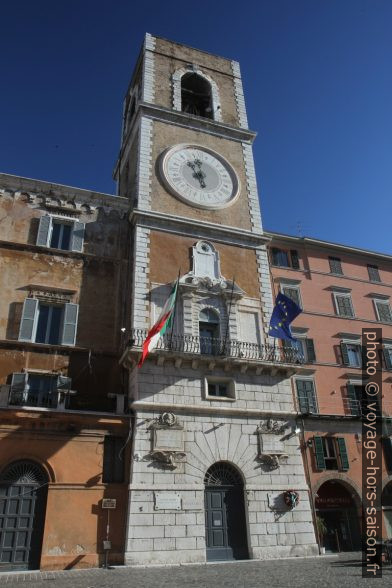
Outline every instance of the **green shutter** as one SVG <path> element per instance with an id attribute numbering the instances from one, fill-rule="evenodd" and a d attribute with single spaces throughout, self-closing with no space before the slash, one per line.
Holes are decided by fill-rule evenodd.
<path id="1" fill-rule="evenodd" d="M 314 343 L 313 339 L 309 338 L 306 338 L 306 342 L 307 358 L 308 362 L 314 362 L 316 359 Z"/>
<path id="2" fill-rule="evenodd" d="M 392 438 L 388 437 L 383 439 L 383 441 L 384 457 L 386 466 L 389 473 L 392 472 Z"/>
<path id="3" fill-rule="evenodd" d="M 299 409 L 301 413 L 306 414 L 311 412 L 316 414 L 317 410 L 316 401 L 314 389 L 312 380 L 300 380 L 296 380 L 297 393 L 299 405 Z"/>
<path id="4" fill-rule="evenodd" d="M 359 416 L 361 413 L 361 408 L 359 403 L 358 400 L 355 387 L 353 384 L 347 384 L 347 391 L 348 405 L 349 413 L 354 416 Z"/>
<path id="5" fill-rule="evenodd" d="M 102 483 L 122 483 L 124 480 L 124 446 L 125 442 L 123 438 L 107 435 L 104 439 L 103 466 L 103 470 Z"/>
<path id="6" fill-rule="evenodd" d="M 385 364 L 387 370 L 392 370 L 392 350 L 388 349 L 389 348 L 384 348 L 383 352 L 384 356 Z"/>
<path id="7" fill-rule="evenodd" d="M 21 321 L 20 325 L 19 338 L 20 341 L 33 341 L 35 319 L 38 306 L 38 299 L 32 298 L 26 298 L 24 303 Z"/>
<path id="8" fill-rule="evenodd" d="M 291 264 L 293 269 L 300 269 L 299 258 L 297 250 L 290 250 L 291 260 Z"/>
<path id="9" fill-rule="evenodd" d="M 349 468 L 349 463 L 345 440 L 344 438 L 338 438 L 336 439 L 339 451 L 340 456 L 341 468 L 343 471 L 347 471 Z"/>
<path id="10" fill-rule="evenodd" d="M 347 366 L 349 365 L 349 358 L 347 349 L 347 345 L 345 343 L 341 343 L 340 345 L 341 347 L 342 363 Z"/>
<path id="11" fill-rule="evenodd" d="M 320 437 L 315 436 L 314 439 L 314 452 L 315 456 L 316 466 L 318 470 L 325 470 L 326 468 L 324 453 L 323 442 L 322 438 Z"/>

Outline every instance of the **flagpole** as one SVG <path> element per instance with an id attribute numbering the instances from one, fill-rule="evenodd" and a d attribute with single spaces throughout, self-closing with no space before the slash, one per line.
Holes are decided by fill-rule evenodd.
<path id="1" fill-rule="evenodd" d="M 232 305 L 235 280 L 234 275 L 233 277 L 232 286 L 230 299 L 229 306 L 228 314 L 227 319 L 226 331 L 224 341 L 223 352 L 225 351 L 226 347 L 227 339 L 229 328 L 229 323 Z"/>
<path id="2" fill-rule="evenodd" d="M 173 312 L 172 319 L 172 325 L 170 339 L 169 348 L 171 351 L 172 346 L 172 342 L 174 329 L 174 325 L 176 313 L 178 295 L 179 279 L 180 279 L 181 267 L 178 272 L 177 282 L 176 291 L 176 297 L 175 299 Z"/>

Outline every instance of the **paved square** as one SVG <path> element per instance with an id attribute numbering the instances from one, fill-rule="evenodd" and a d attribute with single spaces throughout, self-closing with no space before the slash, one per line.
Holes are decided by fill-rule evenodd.
<path id="1" fill-rule="evenodd" d="M 300 559 L 285 559 L 269 561 L 254 561 L 198 565 L 184 565 L 146 568 L 142 567 L 121 567 L 108 570 L 98 569 L 62 571 L 58 572 L 39 572 L 4 574 L 0 575 L 0 585 L 10 588 L 15 587 L 21 588 L 23 584 L 29 588 L 159 588 L 181 588 L 186 587 L 211 588 L 283 588 L 294 587 L 325 588 L 329 587 L 350 588 L 361 586 L 388 587 L 392 585 L 392 566 L 384 566 L 382 579 L 362 579 L 359 554 L 348 554 L 337 557 L 327 557 Z"/>

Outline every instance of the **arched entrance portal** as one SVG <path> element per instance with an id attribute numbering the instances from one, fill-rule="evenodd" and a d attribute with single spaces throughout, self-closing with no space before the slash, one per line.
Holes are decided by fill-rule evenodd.
<path id="1" fill-rule="evenodd" d="M 205 476 L 205 506 L 206 528 L 207 561 L 242 559 L 248 559 L 248 554 L 246 526 L 244 500 L 243 483 L 240 473 L 230 464 L 223 462 L 217 462 L 209 468 Z"/>
<path id="2" fill-rule="evenodd" d="M 358 516 L 358 510 L 352 495 L 344 485 L 337 481 L 332 480 L 324 483 L 317 492 L 315 502 L 316 512 L 316 516 L 323 521 L 324 533 L 319 525 L 318 531 L 321 536 L 321 543 L 325 548 L 327 552 L 355 551 L 361 549 L 360 534 L 360 526 Z"/>
<path id="3" fill-rule="evenodd" d="M 0 570 L 10 570 L 39 569 L 46 506 L 48 477 L 42 468 L 32 461 L 19 461 L 11 464 L 0 474 Z"/>

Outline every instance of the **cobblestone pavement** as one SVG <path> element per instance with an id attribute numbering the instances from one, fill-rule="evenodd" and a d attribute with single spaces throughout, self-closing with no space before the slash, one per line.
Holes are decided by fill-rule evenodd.
<path id="1" fill-rule="evenodd" d="M 210 588 L 230 587 L 241 588 L 292 588 L 321 588 L 332 587 L 347 588 L 362 586 L 378 588 L 392 585 L 392 567 L 388 566 L 383 568 L 383 579 L 362 579 L 359 554 L 347 554 L 337 557 L 326 557 L 299 559 L 283 559 L 272 561 L 256 561 L 221 563 L 217 564 L 185 565 L 155 567 L 117 567 L 109 570 L 97 569 L 64 571 L 58 572 L 37 572 L 0 574 L 0 585 L 8 588 L 25 586 L 29 588 L 145 588 L 183 588 L 187 587 Z"/>

